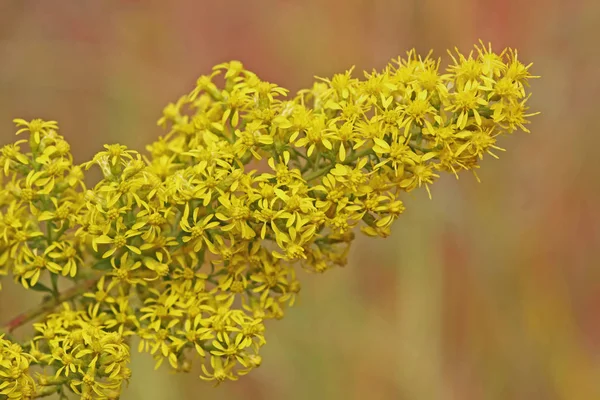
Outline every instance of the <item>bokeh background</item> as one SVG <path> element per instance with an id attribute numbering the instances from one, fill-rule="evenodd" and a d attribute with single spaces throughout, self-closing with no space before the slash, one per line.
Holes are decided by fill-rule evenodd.
<path id="1" fill-rule="evenodd" d="M 56 1 L 0 0 L 0 142 L 4 144 L 14 141 L 13 117 L 58 119 L 62 134 L 71 142 L 76 161 L 85 162 L 106 143 L 118 142 L 140 150 L 162 132 L 155 126 L 164 105 L 192 88 L 196 78 L 218 63 L 237 58 L 262 77 L 295 91 L 311 84 L 314 75 L 329 76 L 356 64 L 358 70 L 377 68 L 413 47 L 423 54 L 431 49 L 444 58 L 448 47 L 468 51 L 479 38 L 493 43 L 495 48 L 516 47 L 523 62 L 534 62 L 533 73 L 543 77 L 532 84 L 532 108 L 543 112 L 530 126 L 533 133 L 508 136 L 500 143 L 508 150 L 499 160 L 485 159 L 479 172 L 482 184 L 466 173 L 459 180 L 447 175 L 433 186 L 433 201 L 423 191 L 405 196 L 406 210 L 387 240 L 360 239 L 354 247 L 348 267 L 317 276 L 304 274 L 301 299 L 284 320 L 269 322 L 263 367 L 239 381 L 214 389 L 193 375 L 171 375 L 165 368 L 154 373 L 151 358 L 135 354 L 134 376 L 122 399 L 292 399 L 430 399 L 434 400 L 525 399 L 600 399 L 600 198 L 600 124 L 598 120 L 600 7 L 598 0 L 457 0 L 354 0 L 252 1 L 136 0 Z M 4 319 L 36 301 L 22 290 L 10 287 L 0 293 L 0 318 Z"/>

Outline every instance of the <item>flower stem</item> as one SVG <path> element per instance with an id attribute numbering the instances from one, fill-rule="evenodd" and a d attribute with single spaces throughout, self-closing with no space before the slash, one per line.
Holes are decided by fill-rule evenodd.
<path id="1" fill-rule="evenodd" d="M 323 168 L 317 170 L 312 173 L 307 175 L 304 179 L 308 182 L 327 174 L 329 171 L 335 167 L 336 163 L 332 161 L 332 163 Z M 368 148 L 370 149 L 365 149 L 361 151 L 346 159 L 342 164 L 345 165 L 350 165 L 360 158 L 364 156 L 368 155 L 372 153 L 372 149 Z"/>
<path id="2" fill-rule="evenodd" d="M 19 327 L 43 315 L 50 313 L 58 306 L 64 302 L 68 301 L 82 294 L 87 291 L 96 284 L 100 277 L 96 278 L 92 278 L 82 282 L 60 294 L 56 298 L 52 298 L 44 302 L 38 306 L 18 315 L 9 321 L 0 328 L 0 332 L 6 332 L 10 333 Z"/>

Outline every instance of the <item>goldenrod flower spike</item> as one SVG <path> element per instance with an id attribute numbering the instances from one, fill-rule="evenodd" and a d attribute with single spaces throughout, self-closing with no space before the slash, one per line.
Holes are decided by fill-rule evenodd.
<path id="1" fill-rule="evenodd" d="M 193 90 L 165 108 L 158 123 L 167 132 L 149 147 L 147 156 L 117 144 L 109 145 L 81 167 L 73 164 L 70 148 L 53 121 L 15 119 L 19 134 L 30 136 L 3 147 L 0 156 L 0 275 L 10 275 L 25 288 L 47 293 L 43 306 L 24 313 L 6 324 L 0 338 L 0 394 L 12 399 L 32 399 L 68 388 L 84 398 L 116 398 L 129 376 L 129 337 L 136 336 L 141 340 L 137 350 L 152 353 L 157 365 L 167 364 L 176 371 L 189 371 L 193 360 L 201 362 L 202 379 L 218 383 L 235 379 L 261 365 L 260 348 L 265 344 L 263 319 L 283 318 L 286 307 L 293 304 L 300 289 L 296 267 L 319 273 L 344 264 L 357 227 L 368 236 L 386 237 L 404 209 L 403 194 L 424 186 L 428 193 L 441 172 L 475 171 L 484 154 L 496 155 L 498 137 L 526 127 L 528 121 L 528 80 L 533 77 L 510 48 L 498 54 L 482 44 L 467 56 L 451 52 L 452 64 L 441 74 L 439 60 L 416 56 L 416 51 L 358 79 L 351 69 L 330 79 L 319 79 L 312 87 L 288 98 L 288 91 L 261 79 L 235 61 L 217 66 L 210 75 L 199 78 Z M 17 345 L 10 336 L 12 330 L 35 319 L 33 339 Z M 83 183 L 84 171 L 98 166 L 105 177 L 91 189 Z M 265 160 L 261 170 L 250 169 L 259 160 Z"/>

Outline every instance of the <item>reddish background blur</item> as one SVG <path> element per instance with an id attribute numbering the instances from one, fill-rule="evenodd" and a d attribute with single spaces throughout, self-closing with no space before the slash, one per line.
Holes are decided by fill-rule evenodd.
<path id="1" fill-rule="evenodd" d="M 263 367 L 240 381 L 214 389 L 193 375 L 170 375 L 165 368 L 153 373 L 151 358 L 135 354 L 133 379 L 122 399 L 449 399 L 600 399 L 600 271 L 597 252 L 599 246 L 600 165 L 593 154 L 600 145 L 598 120 L 600 3 L 592 0 L 475 1 L 415 0 L 405 1 L 334 0 L 274 1 L 226 1 L 160 0 L 52 1 L 0 0 L 0 144 L 14 141 L 12 117 L 57 119 L 79 163 L 87 160 L 106 143 L 119 142 L 140 150 L 162 132 L 155 126 L 164 105 L 192 88 L 196 78 L 217 63 L 237 58 L 265 79 L 295 90 L 310 85 L 314 75 L 329 76 L 356 64 L 358 70 L 376 68 L 413 47 L 425 54 L 430 48 L 445 59 L 445 49 L 455 47 L 468 52 L 479 38 L 493 42 L 495 48 L 516 47 L 523 62 L 534 62 L 533 73 L 543 77 L 533 82 L 531 107 L 544 113 L 533 120 L 531 135 L 517 134 L 500 142 L 508 150 L 499 160 L 485 159 L 480 171 L 481 185 L 467 173 L 458 181 L 447 175 L 434 185 L 432 202 L 420 191 L 405 197 L 407 210 L 387 240 L 360 239 L 355 245 L 349 267 L 318 276 L 303 275 L 304 288 L 299 302 L 282 321 L 269 323 Z M 0 293 L 0 317 L 5 318 L 33 302 L 23 290 L 10 288 Z"/>

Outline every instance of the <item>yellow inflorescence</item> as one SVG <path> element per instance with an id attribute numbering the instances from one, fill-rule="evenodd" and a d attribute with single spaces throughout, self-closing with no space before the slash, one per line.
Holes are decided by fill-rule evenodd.
<path id="1" fill-rule="evenodd" d="M 319 272 L 344 263 L 357 226 L 367 235 L 388 237 L 392 224 L 403 211 L 402 193 L 433 184 L 440 171 L 474 170 L 485 153 L 495 155 L 497 136 L 519 129 L 527 131 L 527 80 L 533 78 L 512 49 L 497 54 L 482 46 L 470 55 L 451 54 L 452 63 L 442 75 L 439 60 L 418 57 L 413 51 L 389 64 L 380 72 L 365 73 L 364 79 L 354 78 L 351 71 L 320 81 L 290 99 L 285 88 L 263 81 L 236 61 L 216 66 L 211 75 L 199 78 L 195 90 L 166 107 L 158 123 L 169 132 L 148 147 L 147 157 L 120 145 L 110 145 L 81 166 L 73 165 L 68 143 L 59 135 L 56 121 L 15 120 L 20 132 L 30 137 L 2 147 L 0 159 L 0 274 L 10 274 L 25 287 L 48 293 L 48 303 L 62 303 L 58 310 L 49 309 L 35 325 L 35 337 L 19 346 L 0 334 L 0 396 L 29 399 L 56 392 L 73 391 L 85 398 L 116 398 L 132 372 L 128 369 L 130 337 L 138 337 L 138 349 L 153 354 L 157 367 L 164 362 L 179 371 L 189 371 L 193 359 L 201 359 L 202 379 L 217 382 L 234 380 L 261 364 L 260 347 L 265 343 L 263 319 L 283 317 L 285 307 L 293 304 L 300 289 L 295 266 Z M 84 171 L 94 166 L 100 167 L 104 177 L 93 189 L 85 189 Z M 69 280 L 73 286 L 67 293 L 58 291 Z"/>

